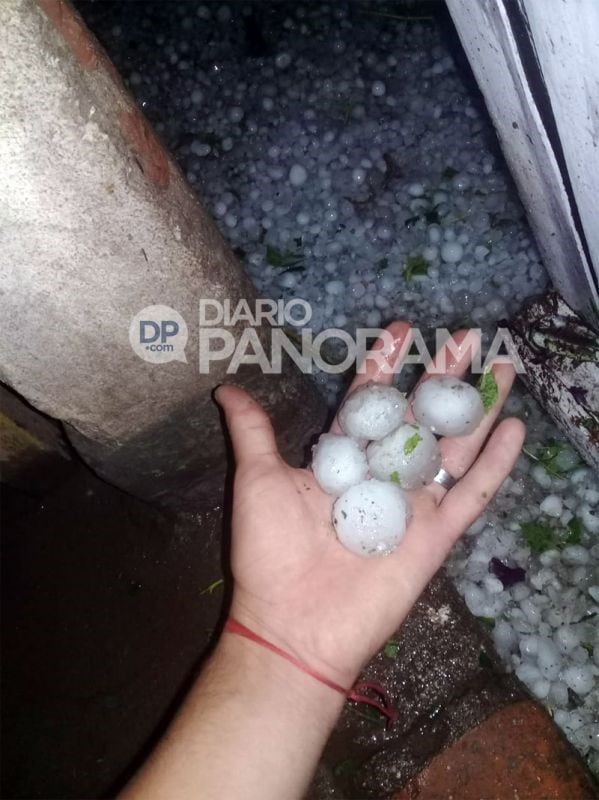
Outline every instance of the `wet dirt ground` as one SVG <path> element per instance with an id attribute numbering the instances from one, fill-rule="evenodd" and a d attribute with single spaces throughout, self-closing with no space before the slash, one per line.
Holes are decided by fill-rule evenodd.
<path id="1" fill-rule="evenodd" d="M 217 625 L 223 597 L 222 586 L 202 595 L 202 590 L 221 576 L 221 509 L 176 518 L 156 510 L 104 483 L 83 467 L 43 501 L 3 492 L 2 591 L 2 692 L 3 726 L 2 749 L 2 795 L 7 798 L 87 798 L 110 794 L 143 755 L 200 663 Z"/>
<path id="2" fill-rule="evenodd" d="M 2 590 L 3 641 L 2 710 L 2 796 L 6 798 L 87 798 L 111 795 L 140 762 L 162 730 L 198 668 L 220 624 L 227 591 L 220 585 L 208 590 L 226 571 L 228 536 L 221 507 L 193 515 L 175 515 L 153 509 L 99 480 L 82 466 L 69 479 L 41 500 L 6 491 L 3 495 Z M 518 693 L 514 684 L 499 672 L 488 640 L 443 576 L 437 577 L 405 624 L 397 643 L 375 657 L 366 674 L 385 686 L 401 711 L 400 722 L 387 732 L 380 717 L 349 703 L 328 746 L 311 791 L 311 797 L 383 797 L 409 779 L 433 754 Z"/>

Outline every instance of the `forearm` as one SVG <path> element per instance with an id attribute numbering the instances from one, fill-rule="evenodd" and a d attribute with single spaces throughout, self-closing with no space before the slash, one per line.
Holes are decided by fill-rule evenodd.
<path id="1" fill-rule="evenodd" d="M 187 800 L 223 800 L 291 800 L 302 796 L 316 767 L 318 759 L 343 704 L 343 697 L 279 657 L 252 642 L 235 635 L 224 634 L 215 652 L 150 761 L 128 786 L 122 796 L 127 800 Z"/>

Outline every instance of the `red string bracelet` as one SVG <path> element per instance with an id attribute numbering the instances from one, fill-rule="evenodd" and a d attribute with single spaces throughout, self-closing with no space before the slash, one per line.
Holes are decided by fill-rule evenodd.
<path id="1" fill-rule="evenodd" d="M 299 669 L 328 687 L 355 702 L 367 704 L 377 709 L 387 720 L 387 726 L 392 725 L 397 719 L 400 711 L 392 706 L 384 687 L 377 683 L 364 681 L 358 682 L 349 690 L 331 680 L 291 654 L 257 634 L 230 616 L 224 624 L 224 631 L 244 637 L 273 652 Z M 370 691 L 379 696 L 378 700 L 363 693 L 365 691 Z"/>

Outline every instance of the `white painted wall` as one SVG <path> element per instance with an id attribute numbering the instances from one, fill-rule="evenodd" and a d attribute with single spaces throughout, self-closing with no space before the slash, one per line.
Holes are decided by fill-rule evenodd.
<path id="1" fill-rule="evenodd" d="M 504 153 L 518 188 L 545 263 L 556 287 L 568 304 L 599 328 L 599 226 L 596 221 L 599 189 L 599 5 L 596 0 L 520 0 L 520 6 L 513 0 L 447 0 L 451 14 L 494 123 Z M 557 152 L 552 145 L 545 121 L 537 102 L 537 90 L 531 86 L 517 36 L 527 34 L 527 23 L 515 24 L 508 11 L 522 9 L 529 18 L 529 32 L 549 95 L 575 200 L 572 204 Z M 576 208 L 582 224 L 577 223 Z"/>
<path id="2" fill-rule="evenodd" d="M 524 6 L 529 21 L 534 44 L 550 98 L 553 111 L 558 128 L 585 235 L 595 267 L 599 268 L 599 3 L 595 0 L 524 0 Z"/>

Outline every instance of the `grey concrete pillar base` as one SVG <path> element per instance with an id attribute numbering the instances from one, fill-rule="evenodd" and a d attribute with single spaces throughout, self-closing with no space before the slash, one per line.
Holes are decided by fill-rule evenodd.
<path id="1" fill-rule="evenodd" d="M 286 366 L 283 376 L 267 378 L 253 372 L 226 376 L 227 361 L 219 361 L 209 375 L 198 373 L 199 299 L 229 300 L 233 308 L 240 299 L 254 300 L 254 289 L 222 237 L 124 87 L 111 62 L 65 0 L 5 0 L 0 5 L 0 118 L 2 126 L 0 149 L 4 182 L 0 213 L 0 293 L 2 297 L 0 379 L 46 414 L 62 421 L 83 457 L 104 477 L 148 500 L 193 494 L 201 484 L 203 495 L 221 492 L 225 451 L 218 412 L 210 397 L 215 386 L 232 378 L 262 399 L 284 436 L 283 449 L 297 459 L 314 430 L 320 427 L 325 411 L 314 386 L 296 370 Z M 128 339 L 131 320 L 141 310 L 157 303 L 177 310 L 188 326 L 187 362 L 148 364 L 133 351 Z M 239 338 L 243 324 L 231 331 Z"/>
<path id="2" fill-rule="evenodd" d="M 71 426 L 65 428 L 73 445 L 98 475 L 134 495 L 158 504 L 189 511 L 197 510 L 205 504 L 212 506 L 222 503 L 224 482 L 229 465 L 225 453 L 222 422 L 211 393 L 206 392 L 190 403 L 174 409 L 154 427 L 125 442 L 102 445 L 84 436 Z M 238 375 L 225 380 L 242 386 L 269 411 L 282 455 L 294 466 L 303 464 L 312 439 L 322 428 L 324 417 L 324 403 L 315 392 L 307 390 L 295 377 L 265 376 L 255 370 L 245 369 Z"/>

